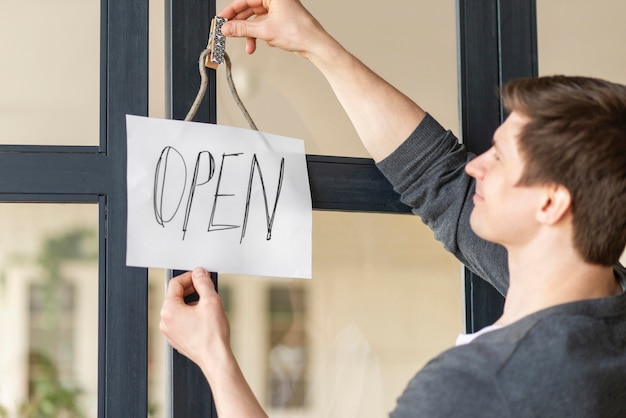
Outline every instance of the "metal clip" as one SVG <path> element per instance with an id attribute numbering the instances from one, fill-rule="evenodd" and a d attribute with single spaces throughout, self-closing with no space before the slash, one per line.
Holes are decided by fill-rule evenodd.
<path id="1" fill-rule="evenodd" d="M 224 63 L 225 46 L 226 38 L 221 31 L 222 25 L 228 20 L 225 18 L 216 16 L 212 20 L 207 47 L 210 51 L 210 54 L 205 57 L 205 66 L 209 68 L 217 69 L 218 65 Z"/>

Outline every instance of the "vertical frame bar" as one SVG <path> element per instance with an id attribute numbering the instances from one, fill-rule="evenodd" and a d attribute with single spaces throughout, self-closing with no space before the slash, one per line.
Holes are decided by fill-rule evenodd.
<path id="1" fill-rule="evenodd" d="M 210 388 L 202 372 L 197 365 L 187 358 L 169 347 L 168 350 L 169 361 L 171 366 L 170 387 L 171 394 L 170 415 L 174 417 L 218 417 Z M 211 272 L 210 276 L 217 290 L 218 277 L 217 273 Z M 193 294 L 184 298 L 188 303 L 197 299 L 197 294 Z M 174 276 L 184 273 L 183 271 L 173 271 Z"/>
<path id="2" fill-rule="evenodd" d="M 105 388 L 106 382 L 106 351 L 104 342 L 106 338 L 105 332 L 106 328 L 105 311 L 102 307 L 106 306 L 106 261 L 107 225 L 107 200 L 106 195 L 100 195 L 98 201 L 99 206 L 98 247 L 98 276 L 99 280 L 98 287 L 98 382 L 98 418 L 105 417 L 105 402 L 106 392 Z"/>
<path id="3" fill-rule="evenodd" d="M 216 13 L 215 0 L 192 0 L 182 1 L 169 0 L 166 4 L 166 97 L 166 114 L 170 119 L 183 120 L 188 112 L 196 96 L 200 83 L 200 76 L 198 72 L 198 60 L 200 53 L 206 48 L 212 18 Z M 199 122 L 216 123 L 216 79 L 214 70 L 208 70 L 208 86 L 204 99 L 197 112 L 194 120 Z"/>
<path id="4" fill-rule="evenodd" d="M 147 269 L 126 268 L 126 114 L 147 115 L 148 107 L 148 0 L 127 1 L 123 0 L 106 0 L 106 25 L 101 28 L 101 35 L 106 41 L 101 52 L 106 65 L 104 88 L 100 94 L 105 96 L 106 144 L 107 158 L 110 171 L 106 202 L 106 242 L 103 262 L 105 266 L 104 303 L 100 308 L 100 316 L 104 318 L 104 330 L 100 330 L 100 344 L 104 344 L 104 380 L 100 394 L 99 417 L 147 417 L 147 320 L 148 316 L 147 281 Z"/>
<path id="5" fill-rule="evenodd" d="M 535 0 L 457 0 L 459 45 L 461 129 L 463 140 L 469 151 L 478 154 L 490 148 L 493 133 L 505 117 L 504 111 L 497 95 L 497 89 L 512 78 L 520 77 L 537 76 L 536 5 Z M 501 315 L 504 301 L 503 297 L 491 286 L 465 268 L 466 332 L 474 332 L 492 323 Z"/>
<path id="6" fill-rule="evenodd" d="M 212 18 L 216 13 L 215 0 L 189 0 L 184 2 L 169 0 L 166 4 L 166 68 L 167 98 L 166 113 L 168 117 L 180 120 L 184 119 L 196 96 L 200 83 L 200 76 L 198 72 L 198 61 L 200 54 L 206 47 Z M 197 418 L 217 417 L 211 391 L 199 367 L 169 347 L 170 373 L 170 413 L 172 417 Z M 214 70 L 207 70 L 209 78 L 208 86 L 204 99 L 197 112 L 194 121 L 216 123 L 216 79 Z M 217 275 L 213 274 L 212 278 L 217 285 Z"/>
<path id="7" fill-rule="evenodd" d="M 101 0 L 100 17 L 100 147 L 52 146 L 4 146 L 0 156 L 0 201 L 39 202 L 99 202 L 98 361 L 98 417 L 146 417 L 147 411 L 147 269 L 126 268 L 126 114 L 147 115 L 148 99 L 148 0 Z"/>

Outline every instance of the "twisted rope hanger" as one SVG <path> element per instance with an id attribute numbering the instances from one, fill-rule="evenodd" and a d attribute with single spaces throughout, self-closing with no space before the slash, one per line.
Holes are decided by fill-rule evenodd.
<path id="1" fill-rule="evenodd" d="M 201 52 L 198 62 L 199 71 L 201 79 L 199 90 L 193 103 L 184 120 L 188 121 L 192 121 L 204 97 L 208 84 L 208 79 L 205 62 L 207 56 L 211 55 L 211 49 L 207 48 Z M 232 76 L 232 64 L 228 54 L 224 50 L 224 59 L 226 71 L 226 77 L 230 91 L 234 99 L 249 125 L 251 129 L 258 130 L 258 129 L 242 101 L 235 86 Z"/>

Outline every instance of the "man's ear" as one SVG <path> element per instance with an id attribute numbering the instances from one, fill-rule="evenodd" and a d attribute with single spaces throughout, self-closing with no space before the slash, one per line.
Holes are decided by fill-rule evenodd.
<path id="1" fill-rule="evenodd" d="M 567 188 L 562 185 L 552 184 L 544 187 L 544 195 L 538 210 L 538 221 L 545 224 L 555 224 L 561 221 L 570 212 L 571 206 L 571 194 Z"/>

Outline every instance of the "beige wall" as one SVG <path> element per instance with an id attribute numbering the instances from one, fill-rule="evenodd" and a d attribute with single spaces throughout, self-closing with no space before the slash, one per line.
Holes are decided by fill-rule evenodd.
<path id="1" fill-rule="evenodd" d="M 99 126 L 100 4 L 95 0 L 60 0 L 56 1 L 38 0 L 20 1 L 0 0 L 0 120 L 0 143 L 5 144 L 99 145 Z"/>
<path id="2" fill-rule="evenodd" d="M 537 0 L 537 11 L 539 70 L 540 75 L 559 74 L 578 75 L 598 77 L 621 83 L 626 83 L 626 55 L 624 47 L 626 36 L 626 26 L 623 18 L 626 14 L 626 3 L 622 0 L 600 0 L 596 1 L 578 0 Z"/>
<path id="3" fill-rule="evenodd" d="M 28 350 L 29 346 L 28 315 L 29 288 L 31 284 L 40 283 L 46 275 L 37 259 L 41 252 L 41 244 L 48 237 L 58 237 L 71 230 L 89 228 L 97 232 L 98 218 L 98 207 L 94 204 L 14 204 L 0 203 L 0 295 L 0 331 L 2 335 L 0 342 L 0 405 L 13 410 L 26 396 Z M 88 416 L 93 416 L 97 410 L 98 296 L 98 268 L 96 260 L 75 262 L 64 265 L 62 273 L 64 280 L 72 284 L 75 292 L 74 320 L 71 326 L 74 330 L 74 368 L 77 381 L 86 392 L 82 398 Z"/>

